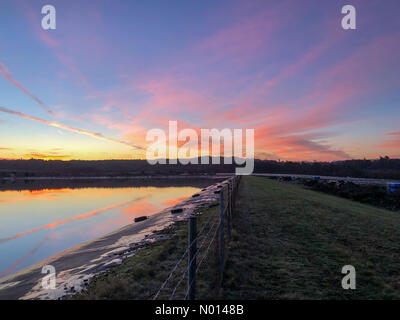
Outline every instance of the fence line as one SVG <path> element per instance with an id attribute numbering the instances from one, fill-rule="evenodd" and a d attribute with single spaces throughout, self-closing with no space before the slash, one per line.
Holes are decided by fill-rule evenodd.
<path id="1" fill-rule="evenodd" d="M 168 276 L 154 297 L 153 300 L 156 300 L 160 294 L 163 289 L 164 289 L 166 285 L 172 277 L 172 276 L 179 266 L 183 261 L 187 254 L 188 254 L 190 246 L 194 244 L 193 243 L 192 241 L 188 246 L 186 250 L 172 269 Z M 212 215 L 203 225 L 202 229 L 199 232 L 197 236 L 201 235 L 201 234 L 205 229 L 205 228 L 211 221 L 213 217 Z M 193 240 L 197 240 L 197 237 L 196 239 Z"/>
<path id="2" fill-rule="evenodd" d="M 188 224 L 189 228 L 188 237 L 188 245 L 185 251 L 171 270 L 167 277 L 153 298 L 154 300 L 159 298 L 161 293 L 166 290 L 167 284 L 171 282 L 179 267 L 183 268 L 182 263 L 188 255 L 187 265 L 182 272 L 177 274 L 179 280 L 173 288 L 169 298 L 170 300 L 174 299 L 184 279 L 187 278 L 187 287 L 184 299 L 193 300 L 196 298 L 196 279 L 201 265 L 207 256 L 212 245 L 218 237 L 218 256 L 219 284 L 222 284 L 225 259 L 225 231 L 229 242 L 231 238 L 231 231 L 232 217 L 234 212 L 238 186 L 240 181 L 241 176 L 237 176 L 228 180 L 228 183 L 219 186 L 219 192 L 220 196 L 219 203 L 219 215 L 217 216 L 212 214 L 202 225 L 201 229 L 197 232 L 197 226 L 198 215 L 192 214 L 189 218 Z M 200 250 L 207 244 L 205 251 L 202 255 Z M 224 196 L 225 192 L 227 194 L 226 201 Z M 198 241 L 201 244 L 197 247 Z"/>
<path id="3" fill-rule="evenodd" d="M 196 273 L 198 272 L 202 263 L 207 256 L 207 254 L 211 246 L 216 238 L 216 236 L 219 230 L 219 226 L 220 226 L 219 224 L 215 230 L 214 234 L 207 248 L 205 253 L 202 258 L 198 264 L 196 269 Z M 188 299 L 189 295 L 189 292 L 192 286 L 194 285 L 193 281 L 189 283 L 187 291 L 185 296 L 185 300 Z M 193 298 L 189 300 L 193 300 L 195 299 L 195 295 Z"/>
<path id="4" fill-rule="evenodd" d="M 170 300 L 174 298 L 175 294 L 176 291 L 179 286 L 182 282 L 186 275 L 188 271 L 188 269 L 186 269 L 182 274 L 182 275 L 178 283 L 175 287 L 170 298 Z M 202 242 L 197 251 L 196 256 L 204 244 L 207 238 L 206 238 L 211 232 L 211 231 L 213 228 L 217 223 L 216 221 L 210 228 Z M 189 263 L 192 263 L 194 259 L 193 258 L 189 260 Z M 200 265 L 200 264 L 201 263 L 197 264 Z M 189 282 L 192 283 L 192 281 Z M 217 228 L 218 230 L 218 227 Z"/>

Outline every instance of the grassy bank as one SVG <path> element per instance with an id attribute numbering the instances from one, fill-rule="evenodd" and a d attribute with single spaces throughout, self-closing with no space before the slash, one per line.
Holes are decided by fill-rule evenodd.
<path id="1" fill-rule="evenodd" d="M 176 264 L 185 252 L 188 244 L 188 221 L 181 221 L 162 231 L 156 233 L 172 236 L 167 240 L 156 242 L 146 246 L 131 257 L 124 260 L 122 264 L 106 272 L 95 277 L 81 294 L 77 294 L 71 299 L 153 299 L 153 298 Z M 214 245 L 205 253 L 206 246 L 199 249 L 199 260 L 206 253 L 207 258 L 202 261 L 197 280 L 197 298 L 202 299 L 213 299 L 216 295 L 218 278 L 216 277 L 217 249 Z M 199 209 L 198 224 L 198 231 L 206 224 L 204 231 L 199 237 L 198 246 L 214 232 L 218 219 L 218 206 L 207 206 Z M 182 278 L 182 276 L 188 265 L 186 256 L 180 265 L 172 275 L 164 290 L 159 295 L 158 299 L 169 299 L 173 290 Z M 185 274 L 175 293 L 175 299 L 182 299 L 186 296 L 187 284 L 187 274 Z M 210 228 L 213 224 L 214 230 Z"/>
<path id="2" fill-rule="evenodd" d="M 234 218 L 234 240 L 230 244 L 230 251 L 226 266 L 222 297 L 226 299 L 371 299 L 400 298 L 400 214 L 332 196 L 310 191 L 294 185 L 290 185 L 259 177 L 245 177 L 240 186 L 239 193 L 238 210 Z M 348 264 L 354 265 L 357 273 L 357 290 L 343 290 L 341 286 L 341 267 Z"/>
<path id="3" fill-rule="evenodd" d="M 305 189 L 299 186 L 283 183 L 260 177 L 244 177 L 240 185 L 236 209 L 233 219 L 232 241 L 226 243 L 226 262 L 222 289 L 218 283 L 217 247 L 213 245 L 198 274 L 197 299 L 392 299 L 400 299 L 400 214 L 337 197 Z M 109 271 L 96 277 L 82 294 L 76 295 L 73 299 L 152 299 L 187 247 L 187 221 L 182 221 L 162 232 L 173 236 L 169 240 L 154 243 Z M 356 268 L 357 290 L 342 290 L 342 266 L 351 264 Z M 218 223 L 218 207 L 208 207 L 200 210 L 198 231 L 206 223 Z M 176 271 L 159 298 L 167 300 L 188 264 L 184 263 Z M 174 297 L 181 300 L 185 296 L 187 281 L 185 278 Z M 202 236 L 209 240 L 213 233 Z"/>

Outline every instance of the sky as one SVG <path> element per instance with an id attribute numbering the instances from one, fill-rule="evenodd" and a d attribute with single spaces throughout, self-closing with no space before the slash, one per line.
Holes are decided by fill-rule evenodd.
<path id="1" fill-rule="evenodd" d="M 143 158 L 149 142 L 145 139 L 147 131 L 154 128 L 168 129 L 168 121 L 178 121 L 179 128 L 255 129 L 255 157 L 261 159 L 307 161 L 329 161 L 387 156 L 400 158 L 400 4 L 399 0 L 265 1 L 190 1 L 176 0 L 162 1 L 2 0 L 0 6 L 0 159 L 134 159 Z M 356 9 L 356 30 L 343 30 L 341 7 L 351 3 Z M 56 30 L 42 30 L 42 6 L 52 4 L 56 10 Z"/>

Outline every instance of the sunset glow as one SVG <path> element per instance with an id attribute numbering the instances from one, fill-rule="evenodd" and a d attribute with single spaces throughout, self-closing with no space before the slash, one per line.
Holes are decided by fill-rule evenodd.
<path id="1" fill-rule="evenodd" d="M 92 160 L 113 159 L 144 159 L 147 145 L 146 132 L 154 128 L 167 129 L 169 120 L 177 120 L 179 128 L 255 129 L 255 157 L 260 159 L 285 160 L 327 161 L 359 158 L 400 157 L 400 107 L 400 35 L 399 2 L 395 0 L 351 1 L 357 9 L 357 30 L 343 30 L 341 26 L 341 9 L 346 1 L 298 1 L 151 1 L 95 1 L 73 2 L 57 0 L 51 1 L 57 10 L 57 30 L 42 30 L 41 25 L 41 8 L 47 1 L 22 0 L 1 2 L 0 60 L 0 159 Z"/>

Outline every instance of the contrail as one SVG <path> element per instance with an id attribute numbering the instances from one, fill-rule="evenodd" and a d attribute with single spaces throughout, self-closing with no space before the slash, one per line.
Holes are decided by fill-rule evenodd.
<path id="1" fill-rule="evenodd" d="M 121 144 L 141 150 L 145 150 L 142 147 L 129 143 L 125 141 L 106 137 L 99 133 L 94 132 L 82 129 L 73 128 L 69 126 L 54 122 L 47 121 L 42 119 L 27 115 L 20 112 L 11 110 L 4 107 L 0 106 L 0 112 L 2 112 L 18 116 L 19 117 L 31 120 L 45 124 L 55 127 L 70 131 L 89 136 L 105 141 L 117 143 Z"/>
<path id="2" fill-rule="evenodd" d="M 4 64 L 3 65 L 0 61 L 0 71 L 3 75 L 8 81 L 19 89 L 24 93 L 35 101 L 47 112 L 52 115 L 54 115 L 50 108 L 42 101 L 23 86 L 22 84 L 15 80 Z"/>

